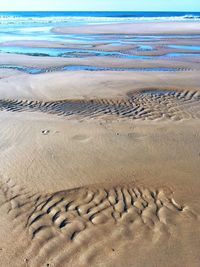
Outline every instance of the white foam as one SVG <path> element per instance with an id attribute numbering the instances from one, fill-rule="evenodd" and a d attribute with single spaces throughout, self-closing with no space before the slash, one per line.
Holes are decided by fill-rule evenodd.
<path id="1" fill-rule="evenodd" d="M 171 17 L 173 16 L 159 17 L 93 17 L 87 16 L 89 17 L 73 16 L 57 16 L 51 17 L 53 16 L 45 17 L 36 17 L 4 16 L 0 16 L 0 24 L 28 24 L 26 23 L 35 24 L 39 24 L 37 23 L 44 24 L 66 23 L 86 22 L 89 23 L 94 23 L 115 22 L 130 21 L 128 22 L 135 21 L 200 21 L 200 16 L 196 16 L 188 14 L 189 15 L 181 16 L 177 16 Z"/>

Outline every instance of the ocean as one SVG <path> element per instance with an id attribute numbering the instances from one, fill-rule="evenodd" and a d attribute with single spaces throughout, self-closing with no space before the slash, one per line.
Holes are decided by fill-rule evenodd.
<path id="1" fill-rule="evenodd" d="M 79 24 L 98 23 L 104 23 L 108 21 L 110 22 L 127 21 L 155 21 L 153 20 L 160 21 L 189 21 L 200 20 L 200 12 L 139 12 L 131 11 L 125 12 L 121 11 L 109 12 L 100 12 L 102 11 L 94 12 L 89 12 L 81 11 L 83 12 L 67 11 L 35 12 L 30 12 L 0 12 L 0 25 L 7 24 L 11 24 L 15 23 L 17 24 L 34 23 L 36 24 L 41 23 L 50 25 L 55 23 L 74 24 L 81 23 Z"/>
<path id="2" fill-rule="evenodd" d="M 54 41 L 55 39 L 58 41 L 63 39 L 63 36 L 56 36 L 51 32 L 51 28 L 57 26 L 94 24 L 115 23 L 119 22 L 160 21 L 200 21 L 200 12 L 121 12 L 76 12 L 72 11 L 70 12 L 58 11 L 53 12 L 0 12 L 0 42 L 12 41 L 17 40 L 45 40 Z"/>
<path id="3" fill-rule="evenodd" d="M 100 42 L 105 43 L 109 41 L 112 46 L 121 45 L 131 43 L 137 43 L 142 50 L 146 50 L 153 49 L 148 45 L 148 41 L 157 38 L 161 39 L 162 36 L 109 36 L 82 34 L 58 34 L 51 31 L 52 28 L 58 26 L 74 25 L 99 24 L 123 22 L 157 21 L 200 21 L 200 12 L 116 12 L 57 12 L 0 12 L 0 53 L 8 53 L 23 54 L 35 56 L 48 56 L 55 57 L 59 56 L 66 57 L 106 56 L 113 56 L 131 58 L 139 58 L 146 59 L 150 56 L 140 55 L 124 55 L 114 51 L 99 51 L 91 50 L 92 44 L 97 41 Z M 81 44 L 81 48 L 75 49 L 60 48 L 32 46 L 20 45 L 20 41 L 45 41 L 64 42 L 66 43 Z M 168 56 L 179 56 L 183 54 L 173 52 L 168 54 Z M 188 48 L 194 50 L 193 46 Z"/>

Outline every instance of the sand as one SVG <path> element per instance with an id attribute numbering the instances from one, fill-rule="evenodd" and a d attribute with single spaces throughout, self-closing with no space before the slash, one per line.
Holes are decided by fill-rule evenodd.
<path id="1" fill-rule="evenodd" d="M 174 265 L 178 253 L 181 259 L 176 266 L 198 266 L 199 258 L 199 240 L 198 236 L 199 226 L 199 151 L 196 145 L 200 142 L 199 129 L 199 122 L 195 120 L 176 122 L 166 121 L 120 121 L 81 121 L 67 120 L 62 117 L 56 118 L 51 115 L 44 115 L 24 112 L 15 114 L 1 113 L 1 159 L 2 189 L 5 195 L 2 199 L 1 213 L 3 218 L 1 227 L 3 231 L 1 244 L 2 266 L 12 266 L 14 257 L 17 266 L 26 266 L 24 260 L 30 266 L 41 266 L 49 264 L 53 266 L 137 266 L 156 265 L 169 266 L 169 261 L 166 261 L 166 254 L 170 254 L 170 265 Z M 70 209 L 65 210 L 68 204 Z M 146 255 L 152 256 L 151 260 Z"/>
<path id="2" fill-rule="evenodd" d="M 199 22 L 147 22 L 149 23 L 143 22 L 133 23 L 129 23 L 124 23 L 106 24 L 82 26 L 61 27 L 57 27 L 51 30 L 56 33 L 65 33 L 69 34 L 74 33 L 89 34 L 93 33 L 94 34 L 136 34 L 140 35 L 147 34 L 153 34 L 157 35 L 162 34 L 200 34 Z"/>
<path id="3" fill-rule="evenodd" d="M 200 152 L 198 144 L 200 143 L 200 75 L 198 58 L 193 57 L 168 60 L 133 60 L 109 58 L 86 58 L 82 59 L 48 58 L 14 55 L 2 55 L 1 63 L 46 67 L 61 66 L 70 62 L 116 66 L 177 66 L 184 69 L 180 71 L 165 72 L 155 71 L 148 72 L 108 71 L 95 72 L 85 71 L 60 71 L 35 75 L 27 74 L 16 70 L 0 69 L 0 235 L 0 266 L 41 267 L 47 266 L 62 267 L 101 267 L 123 266 L 128 267 L 153 267 L 157 266 L 168 267 L 198 267 L 200 260 L 199 252 L 200 246 L 199 236 L 200 232 L 200 184 L 199 173 Z"/>
<path id="4" fill-rule="evenodd" d="M 130 72 L 122 71 L 124 72 L 103 71 L 99 72 L 81 71 L 60 72 L 35 75 L 24 74 L 19 71 L 17 75 L 15 70 L 13 74 L 10 69 L 11 76 L 0 79 L 0 95 L 1 99 L 9 99 L 14 100 L 16 99 L 23 100 L 58 101 L 67 99 L 70 100 L 76 99 L 115 98 L 124 98 L 129 91 L 137 91 L 143 89 L 174 89 L 183 91 L 189 89 L 193 91 L 199 90 L 199 84 L 200 80 L 199 71 L 167 72 Z"/>

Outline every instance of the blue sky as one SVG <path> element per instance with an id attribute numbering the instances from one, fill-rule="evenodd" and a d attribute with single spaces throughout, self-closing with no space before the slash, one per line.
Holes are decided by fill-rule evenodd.
<path id="1" fill-rule="evenodd" d="M 49 10 L 61 10 L 65 11 L 72 10 L 77 11 L 81 10 L 86 11 L 104 11 L 106 10 L 111 11 L 115 10 L 126 11 L 200 11 L 200 0 L 0 0 L 0 11 L 19 10 L 44 10 L 42 11 Z"/>

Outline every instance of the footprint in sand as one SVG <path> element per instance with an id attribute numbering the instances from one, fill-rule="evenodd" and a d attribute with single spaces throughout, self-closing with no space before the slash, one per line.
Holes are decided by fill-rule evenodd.
<path id="1" fill-rule="evenodd" d="M 79 135 L 75 135 L 72 137 L 72 141 L 73 140 L 81 142 L 86 142 L 90 140 L 91 138 L 90 137 L 86 135 L 78 134 Z"/>

